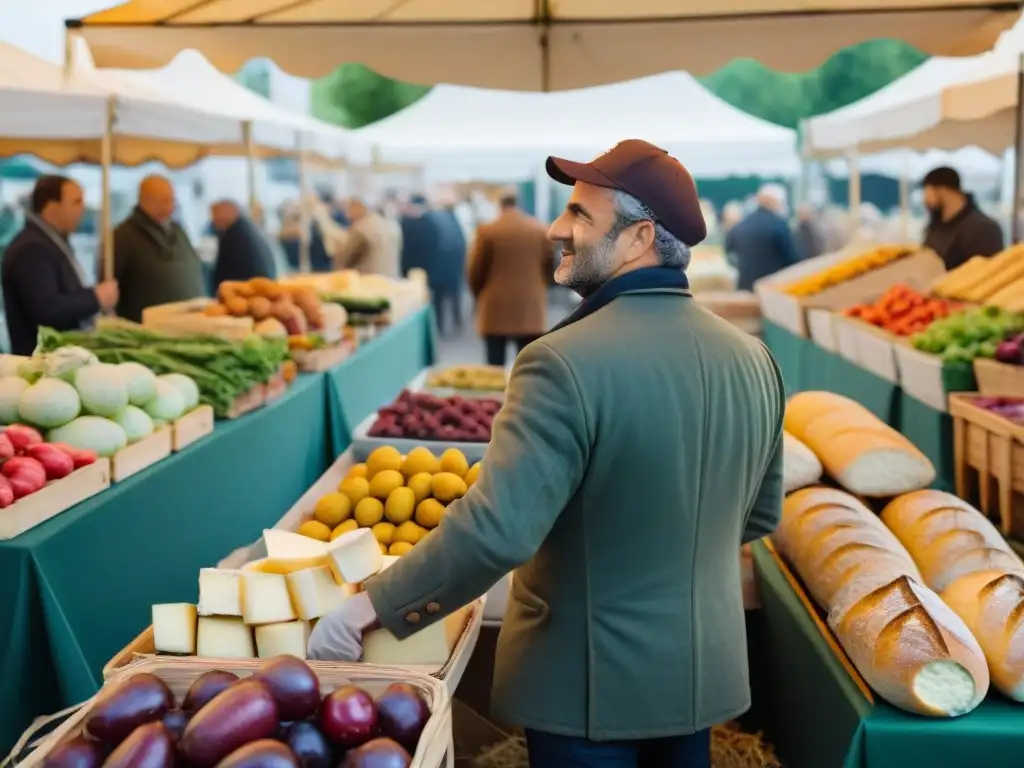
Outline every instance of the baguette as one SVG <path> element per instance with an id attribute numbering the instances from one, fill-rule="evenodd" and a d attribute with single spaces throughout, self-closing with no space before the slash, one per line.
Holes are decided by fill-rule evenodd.
<path id="1" fill-rule="evenodd" d="M 1016 573 L 1006 573 L 999 571 L 977 571 L 958 578 L 940 596 L 961 618 L 979 641 L 988 662 L 992 682 L 998 690 L 1012 700 L 1024 702 L 1024 577 Z"/>
<path id="2" fill-rule="evenodd" d="M 996 570 L 1024 575 L 1024 565 L 996 529 L 981 513 L 955 495 L 933 490 L 924 490 L 902 496 L 889 503 L 882 512 L 881 519 L 902 543 L 920 569 L 926 584 L 940 593 L 960 577 L 976 571 Z"/>
<path id="3" fill-rule="evenodd" d="M 936 478 L 934 466 L 912 443 L 856 402 L 836 394 L 823 392 L 803 392 L 792 397 L 787 404 L 784 427 L 817 455 L 828 474 L 847 490 L 858 495 L 877 497 L 894 496 L 928 486 Z"/>
<path id="4" fill-rule="evenodd" d="M 780 551 L 793 565 L 816 601 L 827 611 L 829 625 L 856 668 L 883 699 L 904 710 L 932 716 L 956 716 L 970 711 L 985 697 L 990 679 L 982 650 L 965 625 L 924 585 L 911 557 L 898 538 L 855 497 L 832 488 L 812 487 L 790 494 L 784 502 L 782 519 L 772 538 Z"/>
<path id="5" fill-rule="evenodd" d="M 784 463 L 783 467 L 784 481 L 784 488 L 786 493 L 815 483 L 820 480 L 823 471 L 822 466 L 816 455 L 802 443 L 787 432 L 783 436 Z"/>

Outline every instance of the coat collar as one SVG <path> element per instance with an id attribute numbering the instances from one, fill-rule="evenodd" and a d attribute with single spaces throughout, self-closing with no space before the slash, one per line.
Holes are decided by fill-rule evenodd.
<path id="1" fill-rule="evenodd" d="M 673 294 L 683 297 L 691 297 L 687 275 L 681 270 L 663 267 L 650 267 L 633 271 L 615 278 L 601 285 L 591 294 L 567 317 L 553 328 L 549 333 L 556 331 L 575 323 L 606 306 L 620 296 L 628 294 Z"/>

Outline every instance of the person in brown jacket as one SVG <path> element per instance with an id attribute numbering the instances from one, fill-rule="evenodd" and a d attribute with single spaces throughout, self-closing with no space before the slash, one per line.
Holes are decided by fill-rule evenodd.
<path id="1" fill-rule="evenodd" d="M 501 198 L 499 216 L 493 221 L 478 228 L 470 254 L 468 269 L 469 286 L 477 302 L 477 330 L 484 340 L 487 365 L 505 366 L 507 344 L 514 341 L 519 351 L 546 331 L 547 290 L 554 270 L 554 253 L 544 225 L 518 208 L 516 195 L 509 193 Z"/>

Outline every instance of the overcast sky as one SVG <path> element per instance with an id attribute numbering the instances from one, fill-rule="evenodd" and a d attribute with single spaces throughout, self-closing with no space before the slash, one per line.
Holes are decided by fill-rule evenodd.
<path id="1" fill-rule="evenodd" d="M 55 62 L 63 61 L 64 41 L 64 18 L 79 17 L 104 8 L 119 4 L 119 0 L 47 0 L 32 2 L 13 0 L 0 0 L 0 40 L 15 44 L 21 48 Z"/>

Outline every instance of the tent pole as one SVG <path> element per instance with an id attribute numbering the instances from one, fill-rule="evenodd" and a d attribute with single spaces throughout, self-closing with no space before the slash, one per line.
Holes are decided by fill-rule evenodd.
<path id="1" fill-rule="evenodd" d="M 899 183 L 900 224 L 901 236 L 905 241 L 909 236 L 909 158 L 905 158 L 904 165 L 900 176 Z"/>
<path id="2" fill-rule="evenodd" d="M 102 275 L 104 280 L 110 280 L 115 278 L 114 261 L 114 248 L 111 209 L 111 187 L 110 180 L 113 157 L 113 134 L 116 112 L 116 104 L 115 97 L 111 95 L 107 100 L 106 123 L 101 145 L 101 189 L 102 201 L 101 214 L 102 252 Z"/>
<path id="3" fill-rule="evenodd" d="M 311 221 L 312 211 L 310 207 L 311 200 L 309 200 L 307 160 L 303 137 L 300 132 L 297 136 L 299 148 L 298 161 L 298 176 L 300 199 L 300 229 L 299 252 L 299 272 L 308 274 L 311 270 L 311 256 L 310 252 L 311 238 Z"/>
<path id="4" fill-rule="evenodd" d="M 65 28 L 64 53 L 63 72 L 65 80 L 70 80 L 74 70 L 74 55 L 75 39 L 74 35 L 70 29 Z"/>
<path id="5" fill-rule="evenodd" d="M 1013 243 L 1018 243 L 1021 239 L 1020 225 L 1021 199 L 1022 192 L 1021 187 L 1024 170 L 1022 146 L 1024 142 L 1024 52 L 1018 56 L 1017 90 L 1017 98 L 1015 114 L 1014 169 L 1014 178 L 1011 211 L 1011 238 Z"/>
<path id="6" fill-rule="evenodd" d="M 242 125 L 244 142 L 246 154 L 246 167 L 249 215 L 252 219 L 256 219 L 259 206 L 256 181 L 256 151 L 253 133 L 253 125 L 251 120 L 246 120 Z"/>
<path id="7" fill-rule="evenodd" d="M 854 238 L 860 230 L 861 183 L 858 152 L 855 147 L 848 154 L 848 210 L 854 229 Z"/>

